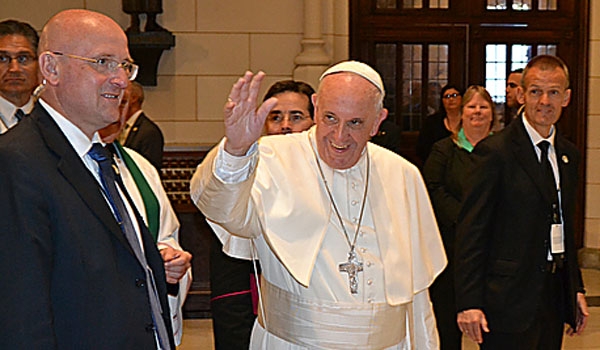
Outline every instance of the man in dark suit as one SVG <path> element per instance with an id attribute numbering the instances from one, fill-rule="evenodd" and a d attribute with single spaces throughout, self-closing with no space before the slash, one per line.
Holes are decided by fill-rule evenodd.
<path id="1" fill-rule="evenodd" d="M 0 349 L 174 349 L 162 258 L 124 189 L 113 180 L 111 187 L 106 180 L 102 161 L 95 159 L 90 149 L 101 147 L 97 130 L 119 119 L 119 100 L 130 79 L 136 78 L 137 66 L 133 65 L 127 47 L 127 38 L 117 23 L 102 14 L 85 10 L 66 10 L 52 17 L 42 31 L 39 46 L 39 65 L 46 87 L 31 115 L 0 138 L 0 162 L 4 163 L 0 176 L 0 210 L 3 214 L 0 229 L 4 249 L 0 259 Z M 121 201 L 119 210 L 114 209 L 117 195 Z"/>
<path id="2" fill-rule="evenodd" d="M 143 88 L 138 82 L 131 82 L 125 93 L 122 103 L 128 101 L 129 105 L 126 115 L 126 123 L 124 128 L 118 139 L 121 144 L 138 152 L 148 160 L 160 171 L 162 162 L 164 143 L 164 137 L 159 127 L 145 115 L 141 108 L 144 101 L 144 93 Z"/>
<path id="3" fill-rule="evenodd" d="M 568 69 L 561 59 L 543 54 L 532 59 L 523 72 L 523 98 L 525 102 L 524 112 L 502 132 L 483 141 L 474 149 L 477 161 L 458 221 L 456 248 L 456 287 L 459 327 L 464 334 L 481 345 L 481 349 L 560 349 L 564 330 L 564 323 L 568 323 L 567 335 L 579 334 L 584 330 L 588 314 L 574 240 L 574 223 L 579 157 L 576 147 L 558 133 L 555 125 L 570 100 Z M 538 144 L 549 142 L 548 157 Z"/>
<path id="4" fill-rule="evenodd" d="M 0 133 L 4 133 L 10 128 L 14 126 L 26 115 L 30 113 L 33 108 L 35 100 L 31 94 L 39 82 L 38 76 L 37 49 L 39 38 L 35 29 L 27 23 L 14 20 L 0 21 Z"/>

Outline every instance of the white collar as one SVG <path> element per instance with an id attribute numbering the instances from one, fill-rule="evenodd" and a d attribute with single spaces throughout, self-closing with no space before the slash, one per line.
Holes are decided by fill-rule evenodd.
<path id="1" fill-rule="evenodd" d="M 524 112 L 522 117 L 525 128 L 529 136 L 532 143 L 533 143 L 534 147 L 540 142 L 544 140 L 549 142 L 552 146 L 554 146 L 555 134 L 555 128 L 553 124 L 551 127 L 550 134 L 548 138 L 545 138 L 540 135 L 529 122 L 525 116 L 525 112 Z"/>
<path id="2" fill-rule="evenodd" d="M 93 142 L 100 142 L 100 138 L 98 132 L 95 132 L 91 141 L 86 134 L 68 119 L 54 109 L 42 99 L 38 100 L 57 124 L 60 129 L 68 140 L 79 156 L 79 157 L 83 158 L 91 148 Z"/>

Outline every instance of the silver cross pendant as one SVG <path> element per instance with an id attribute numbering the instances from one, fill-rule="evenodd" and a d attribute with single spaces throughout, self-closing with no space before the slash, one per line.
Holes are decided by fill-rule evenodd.
<path id="1" fill-rule="evenodd" d="M 363 263 L 359 261 L 353 248 L 349 253 L 347 262 L 341 263 L 339 265 L 339 271 L 348 273 L 348 276 L 350 288 L 350 292 L 353 294 L 358 294 L 358 280 L 357 273 L 363 271 Z"/>

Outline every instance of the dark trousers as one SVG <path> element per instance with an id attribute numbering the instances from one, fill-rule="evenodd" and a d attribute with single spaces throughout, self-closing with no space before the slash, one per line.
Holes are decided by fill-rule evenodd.
<path id="1" fill-rule="evenodd" d="M 429 290 L 435 316 L 436 320 L 436 324 L 440 340 L 440 350 L 460 350 L 462 346 L 462 334 L 457 324 L 457 318 L 453 276 L 454 270 L 453 264 L 449 263 L 445 270 L 441 273 L 431 286 Z"/>
<path id="2" fill-rule="evenodd" d="M 510 333 L 495 332 L 492 328 L 490 333 L 484 333 L 483 342 L 479 348 L 483 350 L 503 350 L 507 349 L 520 350 L 560 350 L 564 332 L 564 313 L 562 309 L 564 302 L 562 291 L 562 282 L 560 277 L 560 273 L 553 274 L 547 273 L 545 282 L 538 309 L 535 317 L 531 325 L 524 332 Z"/>
<path id="3" fill-rule="evenodd" d="M 253 300 L 251 292 L 254 278 L 254 270 L 252 262 L 228 257 L 222 250 L 222 246 L 217 237 L 213 234 L 211 243 L 210 262 L 211 308 L 213 323 L 213 331 L 216 350 L 245 350 L 249 348 L 251 332 L 255 319 Z"/>

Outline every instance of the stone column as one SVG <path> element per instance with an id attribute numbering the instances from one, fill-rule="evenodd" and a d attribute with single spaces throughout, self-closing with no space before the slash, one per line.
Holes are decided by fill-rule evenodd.
<path id="1" fill-rule="evenodd" d="M 324 49 L 325 43 L 322 37 L 322 11 L 321 0 L 304 0 L 304 37 L 301 43 L 302 47 L 302 51 L 295 59 L 296 67 L 293 72 L 293 79 L 304 81 L 310 84 L 316 89 L 318 85 L 318 80 L 323 71 L 331 64 L 331 59 Z"/>

